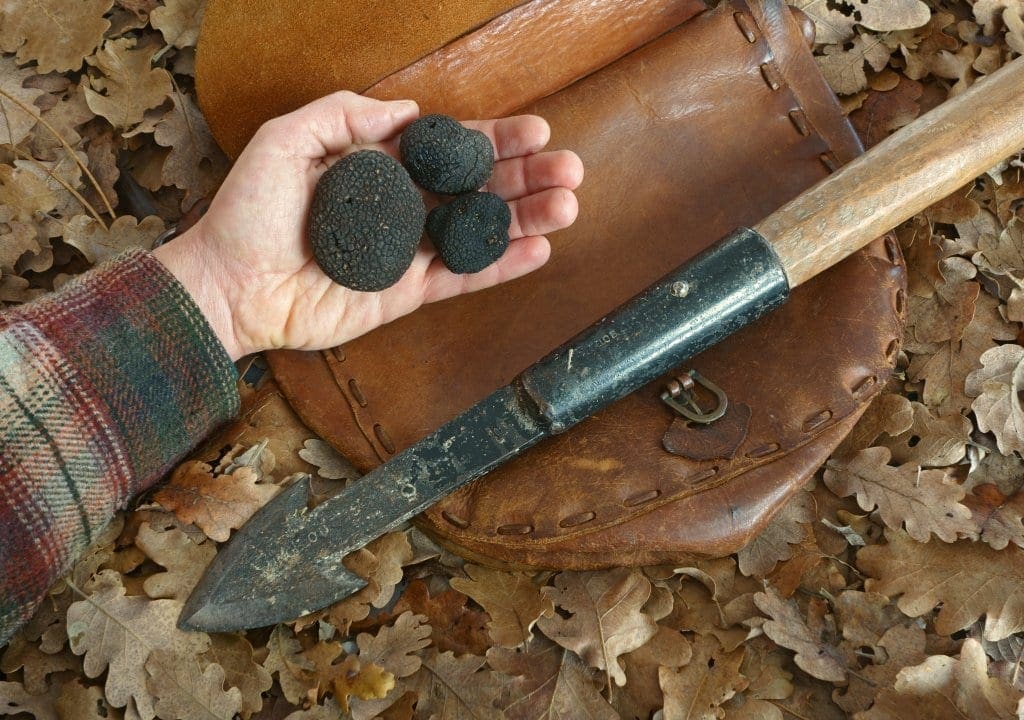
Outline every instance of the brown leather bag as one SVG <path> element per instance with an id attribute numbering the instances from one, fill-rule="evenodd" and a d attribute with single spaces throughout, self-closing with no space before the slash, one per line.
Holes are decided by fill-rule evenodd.
<path id="1" fill-rule="evenodd" d="M 552 260 L 532 275 L 490 290 L 429 306 L 351 342 L 323 353 L 275 352 L 267 356 L 277 381 L 303 421 L 365 472 L 430 432 L 668 271 L 738 226 L 752 224 L 862 151 L 809 53 L 806 24 L 779 0 L 725 2 L 712 11 L 689 1 L 535 0 L 514 8 L 360 90 L 379 97 L 413 97 L 424 109 L 468 117 L 496 116 L 515 111 L 539 113 L 553 126 L 552 148 L 573 148 L 587 166 L 576 225 L 552 236 Z M 897 244 L 887 236 L 795 291 L 788 305 L 686 364 L 726 391 L 727 414 L 709 425 L 689 424 L 661 399 L 672 376 L 654 382 L 440 502 L 416 521 L 444 544 L 477 561 L 498 565 L 584 568 L 673 562 L 734 552 L 754 536 L 819 467 L 886 382 L 900 345 L 906 276 Z M 207 17 L 199 52 L 199 99 L 218 138 L 241 100 L 259 108 L 258 97 L 213 97 L 202 85 L 215 35 Z M 288 67 L 287 79 L 302 86 L 303 68 Z M 334 87 L 346 87 L 345 77 L 333 77 Z"/>

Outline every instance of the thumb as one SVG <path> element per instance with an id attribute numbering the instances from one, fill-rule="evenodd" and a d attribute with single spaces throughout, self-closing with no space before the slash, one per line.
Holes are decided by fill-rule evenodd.
<path id="1" fill-rule="evenodd" d="M 267 122 L 261 130 L 265 140 L 290 155 L 306 159 L 315 159 L 341 153 L 353 144 L 377 143 L 389 139 L 420 114 L 418 105 L 412 100 L 381 101 L 346 91 L 339 91 L 316 100 L 294 111 Z"/>

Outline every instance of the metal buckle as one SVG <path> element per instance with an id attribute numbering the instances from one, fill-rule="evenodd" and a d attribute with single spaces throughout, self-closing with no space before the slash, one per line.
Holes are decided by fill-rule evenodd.
<path id="1" fill-rule="evenodd" d="M 708 424 L 722 417 L 728 409 L 728 399 L 725 392 L 715 384 L 705 378 L 696 371 L 692 370 L 670 381 L 661 395 L 661 400 L 680 415 L 693 422 Z M 717 403 L 715 407 L 709 410 L 704 410 L 698 403 L 694 389 L 699 384 L 715 396 Z"/>

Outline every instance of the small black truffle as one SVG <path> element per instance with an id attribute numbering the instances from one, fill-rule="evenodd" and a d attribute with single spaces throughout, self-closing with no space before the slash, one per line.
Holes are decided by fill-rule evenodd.
<path id="1" fill-rule="evenodd" d="M 510 208 L 499 196 L 491 193 L 471 192 L 457 197 L 449 203 L 438 207 L 431 211 L 427 218 L 426 229 L 444 264 L 454 273 L 474 273 L 482 270 L 500 258 L 509 246 Z"/>
<path id="2" fill-rule="evenodd" d="M 403 167 L 391 157 L 379 151 L 364 150 L 344 157 L 331 166 L 321 177 L 316 187 L 309 216 L 309 232 L 315 260 L 324 273 L 340 285 L 359 291 L 380 291 L 396 283 L 411 265 L 424 228 L 426 212 L 422 196 Z"/>
<path id="3" fill-rule="evenodd" d="M 494 149 L 490 140 L 484 133 L 466 128 L 449 116 L 433 114 L 418 119 L 405 128 L 401 137 L 399 150 L 403 163 L 415 182 L 425 189 L 440 194 L 455 195 L 477 190 L 483 186 L 491 176 L 494 164 Z"/>

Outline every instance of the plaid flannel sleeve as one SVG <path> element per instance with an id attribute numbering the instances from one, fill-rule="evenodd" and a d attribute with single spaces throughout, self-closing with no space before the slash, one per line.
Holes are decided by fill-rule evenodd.
<path id="1" fill-rule="evenodd" d="M 0 646 L 30 617 L 50 585 L 63 575 L 113 516 L 134 495 L 152 485 L 207 434 L 238 412 L 237 373 L 228 355 L 186 290 L 150 253 L 133 250 L 73 280 L 51 296 L 0 313 Z"/>

